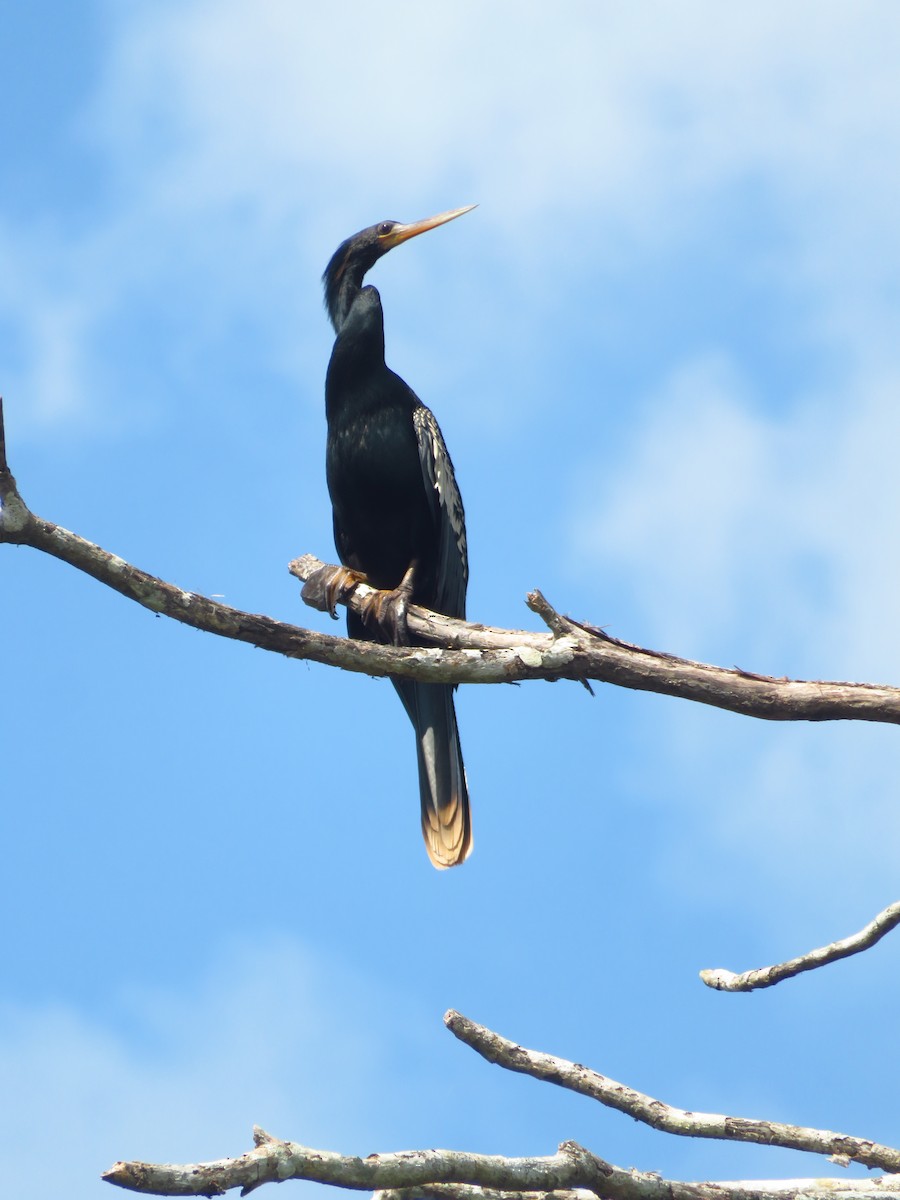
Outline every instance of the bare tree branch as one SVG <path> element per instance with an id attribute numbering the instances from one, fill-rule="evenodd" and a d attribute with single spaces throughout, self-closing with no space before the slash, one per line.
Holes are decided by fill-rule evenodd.
<path id="1" fill-rule="evenodd" d="M 502 647 L 515 652 L 523 668 L 505 676 L 509 681 L 529 678 L 595 680 L 633 689 L 681 697 L 758 718 L 772 720 L 810 720 L 855 719 L 900 723 L 900 689 L 889 686 L 819 681 L 795 681 L 709 665 L 640 647 L 612 637 L 599 628 L 559 615 L 537 590 L 527 597 L 528 605 L 550 626 L 551 634 L 504 630 L 455 620 L 412 606 L 409 610 L 409 627 L 418 642 L 470 650 L 496 651 Z M 290 563 L 290 572 L 306 582 L 303 598 L 312 606 L 325 610 L 324 586 L 337 569 L 307 555 Z M 373 590 L 361 583 L 340 601 L 362 615 L 364 600 Z M 472 677 L 454 676 L 453 682 L 495 682 L 479 669 Z"/>
<path id="2" fill-rule="evenodd" d="M 900 1151 L 859 1138 L 783 1124 L 691 1112 L 673 1108 L 571 1062 L 520 1047 L 451 1010 L 444 1020 L 454 1034 L 491 1062 L 586 1095 L 662 1131 L 681 1135 L 766 1144 L 830 1155 L 841 1166 L 853 1161 L 895 1173 L 892 1179 L 843 1182 L 831 1178 L 771 1182 L 683 1183 L 611 1165 L 575 1142 L 563 1142 L 554 1156 L 515 1158 L 442 1150 L 413 1151 L 352 1157 L 276 1139 L 258 1128 L 254 1130 L 255 1149 L 237 1158 L 185 1165 L 116 1162 L 103 1176 L 106 1181 L 136 1192 L 168 1196 L 220 1195 L 239 1186 L 244 1196 L 264 1183 L 296 1178 L 358 1190 L 379 1190 L 379 1200 L 409 1200 L 426 1195 L 436 1200 L 534 1200 L 552 1194 L 554 1200 L 585 1200 L 579 1188 L 602 1200 L 761 1200 L 805 1196 L 825 1200 L 839 1194 L 851 1197 L 900 1196 Z"/>
<path id="3" fill-rule="evenodd" d="M 700 977 L 706 985 L 716 990 L 745 992 L 773 986 L 781 981 L 861 952 L 873 946 L 900 923 L 900 902 L 895 902 L 886 908 L 858 933 L 779 964 L 746 971 L 738 974 L 722 968 L 700 970 Z"/>
<path id="4" fill-rule="evenodd" d="M 658 1175 L 630 1169 L 628 1183 L 635 1189 L 615 1193 L 641 1200 L 788 1200 L 805 1197 L 821 1200 L 876 1200 L 880 1197 L 900 1196 L 900 1177 L 883 1176 L 872 1179 L 841 1180 L 833 1178 L 815 1178 L 767 1181 L 730 1181 L 684 1182 L 664 1179 Z M 613 1195 L 612 1189 L 593 1192 L 586 1189 L 573 1189 L 548 1192 L 516 1192 L 482 1188 L 459 1184 L 433 1184 L 410 1189 L 394 1189 L 375 1192 L 372 1200 L 595 1200 L 596 1196 Z"/>
<path id="5" fill-rule="evenodd" d="M 420 646 L 402 648 L 326 635 L 265 616 L 243 612 L 167 583 L 64 528 L 34 515 L 23 501 L 7 463 L 0 405 L 0 543 L 28 546 L 66 562 L 146 608 L 201 630 L 282 654 L 369 675 L 393 675 L 434 682 L 490 684 L 531 680 L 596 680 L 628 688 L 671 695 L 767 720 L 860 720 L 900 724 L 900 688 L 862 683 L 788 681 L 700 663 L 632 645 L 606 635 L 601 629 L 560 616 L 537 591 L 527 601 L 551 627 L 551 633 L 502 630 L 456 621 L 410 606 L 409 626 Z M 336 569 L 308 556 L 291 563 L 291 572 L 306 581 L 308 602 L 323 607 L 322 586 Z M 356 610 L 369 589 L 359 584 L 345 601 Z"/>
<path id="6" fill-rule="evenodd" d="M 275 1139 L 257 1127 L 254 1131 L 255 1149 L 237 1158 L 197 1164 L 181 1165 L 118 1162 L 105 1173 L 102 1179 L 128 1190 L 162 1196 L 218 1196 L 239 1187 L 243 1197 L 264 1184 L 301 1179 L 358 1190 L 376 1189 L 376 1200 L 413 1200 L 425 1196 L 437 1200 L 693 1200 L 789 1200 L 793 1197 L 833 1200 L 836 1195 L 850 1200 L 872 1200 L 884 1196 L 900 1197 L 900 1176 L 869 1180 L 805 1179 L 772 1181 L 685 1183 L 611 1165 L 574 1142 L 563 1142 L 555 1155 L 541 1158 L 506 1158 L 443 1150 L 414 1151 L 355 1158 Z"/>
<path id="7" fill-rule="evenodd" d="M 594 1099 L 658 1130 L 671 1134 L 769 1145 L 832 1156 L 841 1162 L 854 1161 L 868 1167 L 900 1173 L 900 1150 L 875 1143 L 869 1140 L 828 1131 L 768 1121 L 689 1111 L 675 1108 L 575 1063 L 540 1052 L 527 1049 L 481 1026 L 452 1009 L 444 1017 L 445 1023 L 454 1035 L 489 1061 L 510 1070 L 558 1085 Z"/>
<path id="8" fill-rule="evenodd" d="M 563 1143 L 555 1155 L 535 1158 L 513 1158 L 440 1150 L 429 1150 L 370 1155 L 364 1158 L 316 1150 L 291 1142 L 279 1140 L 256 1127 L 254 1134 L 255 1149 L 237 1158 L 184 1166 L 118 1161 L 101 1178 L 126 1189 L 149 1194 L 169 1196 L 219 1195 L 239 1186 L 243 1195 L 268 1182 L 301 1179 L 358 1190 L 416 1188 L 429 1183 L 461 1183 L 517 1192 L 527 1189 L 549 1191 L 584 1186 L 594 1191 L 617 1170 L 575 1143 Z"/>

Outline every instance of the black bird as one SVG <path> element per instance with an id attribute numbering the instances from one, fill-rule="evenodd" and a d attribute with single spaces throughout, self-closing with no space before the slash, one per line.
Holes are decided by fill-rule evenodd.
<path id="1" fill-rule="evenodd" d="M 464 618 L 468 570 L 464 512 L 451 461 L 436 420 L 411 389 L 385 362 L 383 311 L 378 290 L 361 282 L 369 269 L 394 246 L 471 210 L 471 205 L 411 224 L 383 221 L 350 237 L 336 250 L 323 275 L 326 307 L 336 335 L 325 384 L 327 427 L 326 467 L 337 551 L 345 570 L 332 586 L 329 599 L 363 577 L 377 591 L 363 619 L 348 611 L 348 634 L 357 639 L 408 642 L 405 615 L 410 602 L 452 617 Z M 468 792 L 455 714 L 452 686 L 395 679 L 394 684 L 416 733 L 422 825 L 428 855 L 437 869 L 463 863 L 472 847 Z"/>

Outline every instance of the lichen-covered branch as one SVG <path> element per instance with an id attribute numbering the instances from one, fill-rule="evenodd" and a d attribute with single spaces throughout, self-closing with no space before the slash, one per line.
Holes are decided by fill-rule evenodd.
<path id="1" fill-rule="evenodd" d="M 216 1196 L 240 1186 L 243 1196 L 265 1183 L 301 1179 L 357 1190 L 415 1188 L 432 1183 L 458 1183 L 517 1192 L 529 1189 L 544 1191 L 583 1187 L 594 1191 L 617 1170 L 574 1143 L 564 1143 L 552 1157 L 512 1158 L 443 1150 L 430 1150 L 368 1155 L 364 1158 L 311 1149 L 294 1142 L 282 1141 L 257 1128 L 254 1132 L 255 1148 L 238 1158 L 184 1166 L 120 1161 L 103 1174 L 103 1180 L 132 1191 L 163 1196 Z"/>
<path id="2" fill-rule="evenodd" d="M 444 1020 L 453 1033 L 491 1062 L 576 1091 L 662 1131 L 681 1135 L 766 1144 L 830 1155 L 841 1166 L 853 1161 L 894 1174 L 883 1179 L 845 1182 L 834 1179 L 683 1183 L 612 1165 L 576 1143 L 565 1141 L 551 1157 L 513 1158 L 443 1150 L 413 1151 L 352 1157 L 276 1139 L 258 1128 L 254 1132 L 255 1149 L 237 1158 L 185 1165 L 116 1162 L 103 1176 L 106 1181 L 140 1193 L 167 1196 L 216 1196 L 239 1187 L 243 1196 L 265 1183 L 301 1179 L 358 1190 L 378 1190 L 380 1200 L 411 1200 L 424 1196 L 439 1200 L 538 1200 L 538 1196 L 563 1200 L 586 1200 L 581 1189 L 600 1200 L 761 1200 L 804 1196 L 821 1200 L 839 1195 L 860 1199 L 886 1195 L 900 1197 L 900 1151 L 863 1139 L 810 1128 L 678 1110 L 574 1063 L 523 1048 L 450 1010 Z"/>
<path id="3" fill-rule="evenodd" d="M 445 1023 L 454 1035 L 489 1061 L 510 1070 L 555 1084 L 596 1100 L 658 1130 L 671 1134 L 769 1145 L 827 1155 L 843 1163 L 854 1161 L 867 1167 L 900 1173 L 900 1150 L 860 1138 L 823 1130 L 768 1121 L 683 1110 L 641 1093 L 581 1065 L 542 1052 L 526 1049 L 450 1009 L 445 1016 Z"/>
<path id="4" fill-rule="evenodd" d="M 665 1179 L 658 1175 L 614 1166 L 574 1142 L 563 1142 L 555 1155 L 536 1158 L 507 1158 L 444 1150 L 433 1150 L 369 1155 L 366 1159 L 317 1150 L 274 1138 L 257 1127 L 254 1131 L 255 1149 L 237 1158 L 185 1165 L 118 1162 L 103 1175 L 104 1180 L 131 1191 L 160 1196 L 220 1196 L 239 1187 L 243 1197 L 264 1184 L 300 1179 L 357 1190 L 376 1190 L 375 1200 L 542 1200 L 789 1200 L 805 1196 L 809 1200 L 876 1200 L 880 1197 L 900 1197 L 900 1176 L 864 1180 L 812 1179 L 688 1183 Z"/>
<path id="5" fill-rule="evenodd" d="M 745 992 L 768 987 L 804 972 L 816 969 L 838 960 L 854 955 L 872 947 L 900 923 L 900 902 L 895 902 L 886 908 L 858 933 L 782 963 L 751 970 L 738 974 L 723 968 L 705 969 L 700 972 L 700 977 L 706 985 L 716 990 Z"/>
<path id="6" fill-rule="evenodd" d="M 900 1176 L 884 1176 L 868 1179 L 803 1178 L 786 1180 L 682 1182 L 630 1169 L 626 1181 L 611 1177 L 609 1190 L 594 1192 L 583 1188 L 548 1192 L 518 1192 L 479 1188 L 460 1184 L 433 1184 L 410 1189 L 394 1189 L 375 1192 L 372 1200 L 596 1200 L 597 1196 L 615 1195 L 635 1200 L 794 1200 L 878 1200 L 882 1197 L 900 1197 Z"/>
<path id="7" fill-rule="evenodd" d="M 536 590 L 526 600 L 552 630 L 550 634 L 498 629 L 459 621 L 410 606 L 409 627 L 418 642 L 486 653 L 515 653 L 520 665 L 507 679 L 553 679 L 594 680 L 632 689 L 671 695 L 767 720 L 809 720 L 858 719 L 900 724 L 900 688 L 879 685 L 820 681 L 799 681 L 757 675 L 740 669 L 719 667 L 640 647 L 609 636 L 600 628 L 560 616 Z M 313 607 L 324 608 L 324 584 L 338 568 L 308 555 L 291 563 L 290 572 L 306 582 L 304 597 Z M 371 589 L 362 583 L 340 601 L 359 613 Z M 453 678 L 460 682 L 494 681 L 460 676 Z"/>
<path id="8" fill-rule="evenodd" d="M 267 650 L 369 675 L 394 675 L 432 682 L 489 684 L 533 680 L 595 680 L 629 688 L 675 696 L 767 720 L 861 720 L 900 724 L 900 688 L 869 684 L 776 679 L 695 662 L 622 642 L 593 626 L 560 616 L 537 591 L 527 601 L 551 629 L 546 633 L 497 629 L 456 621 L 410 606 L 409 627 L 420 646 L 396 647 L 335 637 L 257 614 L 247 613 L 170 584 L 74 533 L 31 512 L 20 495 L 6 459 L 0 403 L 0 542 L 30 547 L 64 561 L 153 612 L 210 633 L 248 643 Z M 321 608 L 323 584 L 336 569 L 308 556 L 291 564 L 291 572 L 308 582 L 304 591 L 309 602 Z M 356 609 L 368 589 L 361 584 L 343 601 Z"/>

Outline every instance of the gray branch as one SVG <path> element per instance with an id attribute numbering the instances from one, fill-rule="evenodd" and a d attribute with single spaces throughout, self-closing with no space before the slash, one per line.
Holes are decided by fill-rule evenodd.
<path id="1" fill-rule="evenodd" d="M 839 1195 L 860 1199 L 886 1195 L 900 1197 L 900 1151 L 860 1138 L 777 1123 L 690 1112 L 673 1108 L 581 1066 L 516 1045 L 450 1009 L 444 1020 L 454 1034 L 493 1063 L 576 1091 L 667 1133 L 765 1144 L 831 1155 L 834 1162 L 845 1167 L 851 1160 L 895 1174 L 871 1181 L 825 1179 L 684 1183 L 612 1165 L 576 1143 L 565 1141 L 551 1157 L 512 1158 L 443 1150 L 426 1150 L 352 1157 L 276 1139 L 258 1128 L 254 1132 L 255 1149 L 237 1158 L 185 1165 L 116 1162 L 103 1176 L 106 1181 L 136 1192 L 167 1196 L 216 1196 L 239 1187 L 243 1196 L 265 1183 L 301 1179 L 353 1189 L 379 1191 L 378 1200 L 410 1200 L 425 1196 L 437 1200 L 570 1200 L 759 1200 L 805 1196 L 821 1200 Z"/>
<path id="2" fill-rule="evenodd" d="M 300 1179 L 356 1190 L 376 1190 L 376 1200 L 414 1200 L 423 1196 L 438 1200 L 769 1200 L 789 1200 L 793 1197 L 827 1200 L 846 1195 L 847 1200 L 874 1200 L 883 1196 L 900 1197 L 900 1177 L 845 1181 L 832 1178 L 786 1180 L 686 1183 L 612 1165 L 574 1142 L 563 1142 L 555 1155 L 535 1158 L 508 1158 L 444 1150 L 413 1151 L 355 1157 L 311 1149 L 294 1142 L 280 1141 L 256 1127 L 254 1134 L 255 1149 L 237 1158 L 185 1165 L 117 1162 L 103 1175 L 103 1179 L 127 1190 L 161 1196 L 220 1196 L 238 1187 L 243 1197 L 264 1184 Z"/>
<path id="3" fill-rule="evenodd" d="M 823 1130 L 768 1121 L 689 1111 L 673 1107 L 578 1064 L 545 1053 L 526 1049 L 450 1009 L 445 1016 L 445 1023 L 454 1035 L 490 1062 L 546 1082 L 550 1082 L 596 1100 L 660 1131 L 675 1135 L 764 1144 L 831 1156 L 843 1164 L 853 1160 L 867 1167 L 900 1173 L 900 1150 L 860 1138 Z"/>
<path id="4" fill-rule="evenodd" d="M 625 1180 L 615 1180 L 610 1188 L 595 1192 L 584 1189 L 559 1190 L 551 1192 L 518 1192 L 479 1188 L 468 1185 L 436 1184 L 410 1189 L 393 1189 L 376 1192 L 372 1200 L 596 1200 L 597 1196 L 614 1196 L 636 1200 L 788 1200 L 806 1197 L 822 1200 L 875 1200 L 879 1197 L 900 1196 L 900 1177 L 886 1176 L 869 1179 L 840 1180 L 833 1178 L 816 1178 L 764 1181 L 732 1181 L 686 1182 L 665 1179 L 653 1173 L 644 1173 L 630 1169 Z"/>
<path id="5" fill-rule="evenodd" d="M 738 974 L 723 968 L 705 969 L 700 972 L 700 978 L 708 986 L 717 990 L 746 992 L 772 986 L 784 980 L 861 952 L 873 946 L 900 923 L 900 902 L 896 902 L 886 908 L 858 933 L 782 963 L 751 970 Z"/>
<path id="6" fill-rule="evenodd" d="M 357 1190 L 415 1188 L 434 1183 L 458 1183 L 519 1193 L 526 1189 L 546 1191 L 585 1187 L 596 1193 L 602 1184 L 615 1174 L 615 1169 L 575 1143 L 563 1143 L 554 1156 L 527 1158 L 511 1158 L 434 1149 L 370 1155 L 363 1158 L 308 1148 L 300 1144 L 276 1139 L 257 1127 L 254 1131 L 255 1149 L 237 1158 L 183 1166 L 120 1161 L 103 1174 L 104 1180 L 130 1190 L 161 1196 L 217 1196 L 240 1186 L 243 1196 L 265 1183 L 301 1179 Z"/>
<path id="7" fill-rule="evenodd" d="M 0 543 L 27 546 L 60 559 L 149 610 L 201 630 L 289 656 L 374 676 L 392 675 L 433 682 L 490 684 L 538 679 L 550 680 L 600 681 L 627 688 L 671 695 L 767 720 L 860 720 L 900 724 L 900 688 L 862 683 L 790 681 L 695 662 L 626 643 L 589 624 L 576 622 L 557 613 L 537 591 L 528 596 L 528 604 L 550 628 L 548 633 L 502 630 L 453 620 L 410 606 L 409 627 L 420 646 L 396 647 L 326 635 L 262 615 L 244 612 L 165 582 L 65 528 L 35 515 L 24 502 L 7 462 L 0 401 Z M 308 583 L 304 591 L 308 602 L 322 608 L 325 584 L 337 569 L 308 556 L 291 563 L 291 572 Z M 359 584 L 344 601 L 357 610 L 368 589 Z"/>

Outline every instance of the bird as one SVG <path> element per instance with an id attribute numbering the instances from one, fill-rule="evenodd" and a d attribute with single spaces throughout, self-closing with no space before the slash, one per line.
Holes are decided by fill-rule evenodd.
<path id="1" fill-rule="evenodd" d="M 383 309 L 378 289 L 362 283 L 366 274 L 389 249 L 471 211 L 473 204 L 412 223 L 385 220 L 342 241 L 323 272 L 324 303 L 336 336 L 326 375 L 326 478 L 332 505 L 335 544 L 343 569 L 328 588 L 328 607 L 334 615 L 334 601 L 362 580 L 378 590 L 369 597 L 363 618 L 348 609 L 347 626 L 351 638 L 400 644 L 411 641 L 405 620 L 409 602 L 451 617 L 465 619 L 468 565 L 464 510 L 449 453 L 434 415 L 405 382 L 386 365 Z M 462 864 L 473 845 L 468 790 L 451 685 L 396 678 L 392 681 L 412 724 L 416 739 L 422 830 L 430 862 L 439 870 Z"/>

